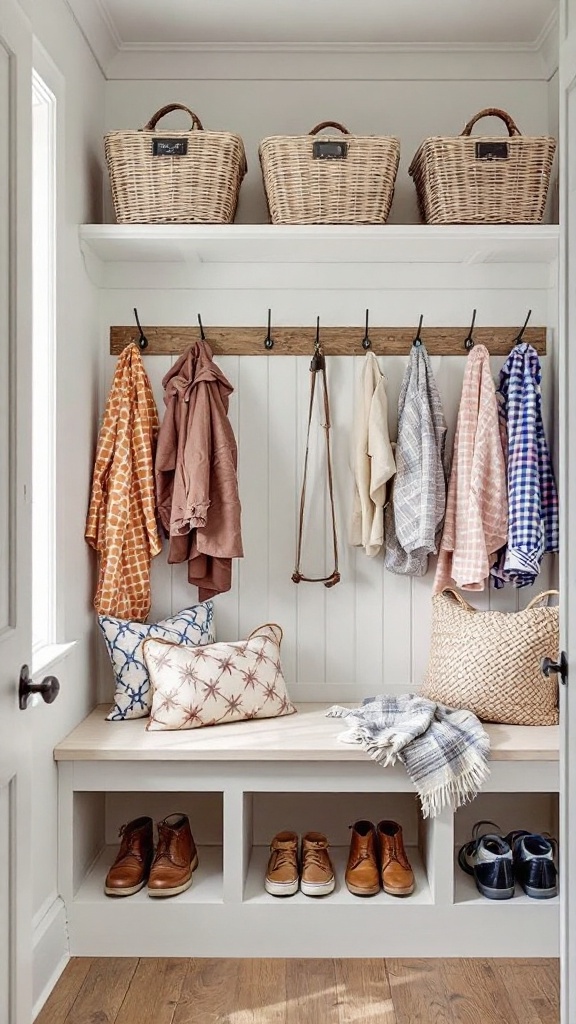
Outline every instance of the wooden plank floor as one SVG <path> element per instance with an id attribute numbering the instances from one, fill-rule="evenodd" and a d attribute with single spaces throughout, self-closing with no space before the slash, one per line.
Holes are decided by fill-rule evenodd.
<path id="1" fill-rule="evenodd" d="M 35 1024 L 559 1024 L 559 966 L 557 960 L 409 959 L 286 960 L 276 959 L 71 959 Z"/>

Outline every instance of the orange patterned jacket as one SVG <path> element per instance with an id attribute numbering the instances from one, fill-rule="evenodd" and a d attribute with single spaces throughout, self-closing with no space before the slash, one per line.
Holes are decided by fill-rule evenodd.
<path id="1" fill-rule="evenodd" d="M 156 520 L 153 463 L 158 431 L 158 415 L 150 384 L 137 345 L 131 344 L 123 352 L 118 360 L 98 439 L 90 504 L 87 517 L 85 539 L 99 554 L 99 573 L 94 605 L 99 613 L 126 619 L 145 620 L 151 605 L 150 572 L 151 558 L 159 553 L 162 547 Z"/>

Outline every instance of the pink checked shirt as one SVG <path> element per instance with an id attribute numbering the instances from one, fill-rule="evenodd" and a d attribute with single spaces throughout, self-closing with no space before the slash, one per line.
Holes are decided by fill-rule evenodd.
<path id="1" fill-rule="evenodd" d="M 484 345 L 475 345 L 467 359 L 455 438 L 452 466 L 448 489 L 446 515 L 433 592 L 440 593 L 446 587 L 456 587 L 465 590 L 483 590 L 498 551 L 506 543 L 508 515 L 506 469 L 501 437 L 495 387 L 490 370 L 489 353 Z"/>

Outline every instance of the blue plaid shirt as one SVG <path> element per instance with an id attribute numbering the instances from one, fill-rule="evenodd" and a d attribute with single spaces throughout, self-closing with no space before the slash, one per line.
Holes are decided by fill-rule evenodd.
<path id="1" fill-rule="evenodd" d="M 509 512 L 508 541 L 492 571 L 495 586 L 499 588 L 508 583 L 521 587 L 533 584 L 539 573 L 543 554 L 559 550 L 559 523 L 557 490 L 542 418 L 541 383 L 541 366 L 536 350 L 525 342 L 515 346 L 502 369 L 497 390 L 500 414 L 506 425 Z"/>

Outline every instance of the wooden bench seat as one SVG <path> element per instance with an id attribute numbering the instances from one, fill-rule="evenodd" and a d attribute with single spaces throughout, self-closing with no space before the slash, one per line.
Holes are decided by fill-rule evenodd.
<path id="1" fill-rule="evenodd" d="M 342 743 L 337 738 L 345 727 L 342 720 L 326 718 L 327 704 L 309 703 L 297 705 L 298 714 L 281 718 L 256 720 L 215 727 L 173 732 L 147 732 L 145 719 L 117 722 L 104 721 L 109 705 L 100 705 L 54 749 L 57 761 L 107 760 L 134 761 L 364 761 L 367 757 L 360 747 Z M 491 759 L 495 761 L 559 761 L 559 726 L 541 727 L 486 725 L 491 741 Z"/>

